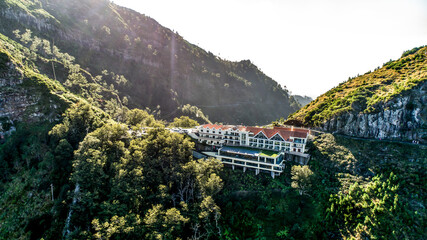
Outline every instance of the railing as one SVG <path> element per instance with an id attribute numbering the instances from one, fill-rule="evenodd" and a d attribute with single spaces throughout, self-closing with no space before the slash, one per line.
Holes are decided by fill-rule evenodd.
<path id="1" fill-rule="evenodd" d="M 226 164 L 227 164 L 244 167 L 252 168 L 256 169 L 265 170 L 272 172 L 279 172 L 279 173 L 283 172 L 284 167 L 280 165 L 279 166 L 275 165 L 265 165 L 265 163 L 259 164 L 259 166 L 256 166 L 248 165 L 249 162 L 243 162 L 236 160 L 233 161 L 235 162 L 223 161 L 225 160 L 221 161 Z"/>
<path id="2" fill-rule="evenodd" d="M 285 148 L 282 150 L 279 149 L 274 147 L 270 148 L 271 147 L 263 147 L 255 146 L 250 144 L 248 145 L 244 145 L 233 143 L 226 143 L 222 145 L 227 146 L 235 146 L 248 147 L 248 146 L 252 148 L 266 150 L 272 150 L 280 152 L 283 151 L 281 152 L 285 151 Z"/>

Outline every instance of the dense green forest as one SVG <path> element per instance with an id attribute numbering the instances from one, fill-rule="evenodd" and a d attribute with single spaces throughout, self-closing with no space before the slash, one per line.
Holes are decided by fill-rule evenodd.
<path id="1" fill-rule="evenodd" d="M 426 147 L 376 141 L 361 141 L 325 134 L 316 138 L 311 147 L 312 157 L 308 166 L 301 167 L 288 164 L 285 172 L 281 177 L 274 179 L 267 175 L 224 169 L 221 163 L 215 159 L 193 161 L 191 154 L 194 144 L 185 136 L 165 130 L 157 121 L 151 122 L 152 129 L 143 137 L 132 136 L 128 125 L 114 122 L 104 115 L 99 115 L 88 105 L 78 103 L 71 106 L 64 115 L 64 120 L 51 129 L 28 125 L 21 125 L 17 131 L 1 148 L 2 179 L 0 201 L 0 237 L 7 239 L 56 239 L 64 237 L 68 239 L 188 239 L 342 239 L 421 239 L 425 237 L 426 201 L 425 169 L 427 157 Z M 126 122 L 140 124 L 151 116 L 138 118 L 126 116 Z M 134 110 L 133 116 L 146 114 L 139 110 Z M 51 193 L 51 183 L 53 187 L 53 201 Z"/>

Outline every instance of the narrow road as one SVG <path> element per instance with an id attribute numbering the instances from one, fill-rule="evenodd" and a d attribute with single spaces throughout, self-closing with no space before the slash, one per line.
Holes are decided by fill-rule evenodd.
<path id="1" fill-rule="evenodd" d="M 350 136 L 342 134 L 332 134 L 334 135 L 343 137 L 358 140 L 367 140 L 378 141 L 392 143 L 399 143 L 409 145 L 414 145 L 426 147 L 427 145 L 427 144 L 418 143 L 420 144 L 418 144 L 406 141 L 402 141 L 394 140 L 383 139 L 367 138 L 358 137 Z"/>

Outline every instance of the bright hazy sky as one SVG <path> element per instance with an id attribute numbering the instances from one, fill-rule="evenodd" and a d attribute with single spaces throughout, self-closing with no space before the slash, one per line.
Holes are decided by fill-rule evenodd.
<path id="1" fill-rule="evenodd" d="M 236 61 L 249 59 L 266 74 L 288 88 L 292 93 L 316 97 L 351 77 L 374 69 L 390 59 L 398 59 L 403 51 L 427 44 L 427 0 L 302 0 L 113 0 L 116 4 L 130 8 L 153 18 L 166 27 L 177 32 L 190 42 L 225 59 Z"/>

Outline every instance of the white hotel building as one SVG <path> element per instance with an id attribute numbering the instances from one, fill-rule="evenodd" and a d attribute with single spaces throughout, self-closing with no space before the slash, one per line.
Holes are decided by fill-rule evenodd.
<path id="1" fill-rule="evenodd" d="M 196 135 L 199 142 L 216 147 L 217 152 L 206 153 L 207 155 L 215 157 L 223 162 L 224 164 L 231 165 L 233 169 L 238 168 L 242 168 L 244 172 L 248 169 L 255 170 L 256 175 L 260 172 L 266 172 L 270 173 L 272 177 L 280 175 L 283 172 L 285 160 L 295 159 L 304 165 L 309 160 L 309 155 L 305 153 L 307 140 L 311 130 L 296 128 L 287 128 L 283 127 L 265 128 L 228 125 L 205 124 L 196 128 Z"/>

